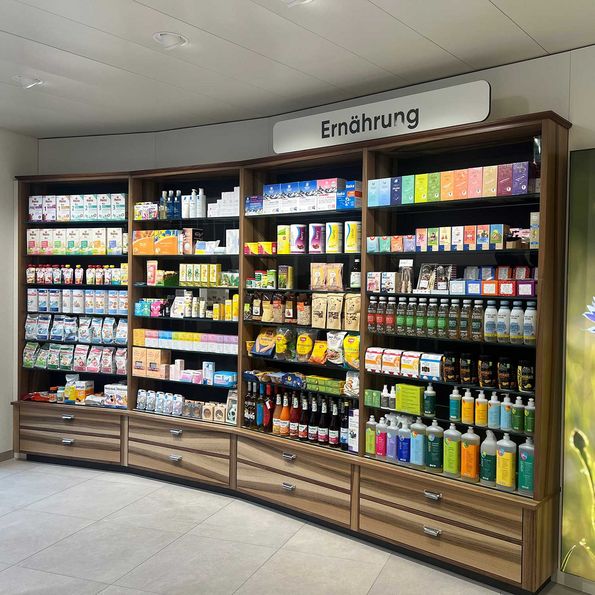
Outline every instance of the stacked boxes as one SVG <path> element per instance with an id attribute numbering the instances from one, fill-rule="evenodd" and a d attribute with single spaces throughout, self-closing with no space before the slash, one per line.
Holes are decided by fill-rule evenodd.
<path id="1" fill-rule="evenodd" d="M 61 195 L 29 196 L 28 221 L 37 222 L 41 221 L 56 222 L 103 221 L 126 221 L 126 203 L 127 195 L 123 193 L 107 194 Z"/>

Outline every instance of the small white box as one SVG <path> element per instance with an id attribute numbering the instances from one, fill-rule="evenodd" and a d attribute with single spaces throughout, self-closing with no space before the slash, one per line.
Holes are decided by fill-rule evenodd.
<path id="1" fill-rule="evenodd" d="M 98 220 L 104 221 L 112 219 L 112 203 L 110 194 L 97 194 L 98 210 Z"/>
<path id="2" fill-rule="evenodd" d="M 39 229 L 39 254 L 48 255 L 53 255 L 53 229 Z"/>
<path id="3" fill-rule="evenodd" d="M 122 255 L 122 228 L 107 228 L 107 255 Z"/>
<path id="4" fill-rule="evenodd" d="M 53 232 L 53 242 L 52 253 L 55 255 L 66 255 L 67 239 L 67 229 L 54 229 Z"/>
<path id="5" fill-rule="evenodd" d="M 85 205 L 83 195 L 70 195 L 70 203 L 71 217 L 71 221 L 84 221 L 85 217 Z"/>
<path id="6" fill-rule="evenodd" d="M 126 194 L 120 193 L 115 193 L 110 195 L 111 199 L 111 219 L 117 221 L 126 220 Z"/>
<path id="7" fill-rule="evenodd" d="M 43 197 L 43 220 L 46 221 L 55 222 L 57 217 L 56 204 L 56 195 L 48 195 Z"/>
<path id="8" fill-rule="evenodd" d="M 81 249 L 80 240 L 80 230 L 76 228 L 68 228 L 66 231 L 66 255 L 75 255 L 79 254 Z"/>
<path id="9" fill-rule="evenodd" d="M 96 255 L 106 255 L 106 228 L 91 228 L 91 254 Z"/>
<path id="10" fill-rule="evenodd" d="M 84 255 L 92 255 L 92 228 L 81 228 L 79 231 L 79 254 Z"/>
<path id="11" fill-rule="evenodd" d="M 28 213 L 29 217 L 29 221 L 38 221 L 38 222 L 43 220 L 43 196 L 29 196 L 29 208 Z"/>
<path id="12" fill-rule="evenodd" d="M 84 204 L 84 219 L 88 221 L 96 221 L 98 218 L 98 200 L 96 194 L 83 194 Z"/>
<path id="13" fill-rule="evenodd" d="M 62 222 L 69 222 L 71 219 L 71 210 L 70 195 L 57 195 L 56 199 L 57 221 Z"/>
<path id="14" fill-rule="evenodd" d="M 27 229 L 26 234 L 26 250 L 28 255 L 35 255 L 40 254 L 40 229 Z"/>

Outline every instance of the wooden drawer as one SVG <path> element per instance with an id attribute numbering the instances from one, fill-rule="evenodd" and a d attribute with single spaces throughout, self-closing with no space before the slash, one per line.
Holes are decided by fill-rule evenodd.
<path id="1" fill-rule="evenodd" d="M 66 431 L 75 433 L 90 434 L 120 438 L 120 422 L 121 416 L 110 411 L 94 410 L 90 411 L 74 406 L 68 409 L 53 409 L 51 405 L 45 406 L 22 406 L 20 410 L 20 428 L 47 430 L 54 430 L 60 432 Z"/>
<path id="2" fill-rule="evenodd" d="M 170 447 L 129 441 L 128 448 L 128 466 L 137 467 L 156 472 L 180 477 L 191 480 L 229 486 L 230 458 L 208 455 Z"/>
<path id="3" fill-rule="evenodd" d="M 434 478 L 420 474 L 404 473 L 397 471 L 368 468 L 362 465 L 360 480 L 360 496 L 407 508 L 425 514 L 434 515 L 438 518 L 466 525 L 499 536 L 522 540 L 522 508 L 513 502 L 503 500 L 484 488 L 480 494 L 470 486 L 459 486 L 454 482 L 447 482 L 454 485 L 445 485 L 446 481 L 438 481 Z"/>
<path id="4" fill-rule="evenodd" d="M 25 453 L 64 457 L 75 459 L 80 459 L 119 464 L 121 456 L 120 451 L 120 439 L 111 437 L 91 436 L 66 432 L 60 432 L 36 430 L 25 428 L 20 428 L 20 452 Z"/>
<path id="5" fill-rule="evenodd" d="M 230 456 L 230 436 L 222 431 L 215 431 L 199 428 L 190 428 L 186 425 L 177 424 L 175 419 L 166 418 L 140 419 L 130 417 L 129 423 L 129 439 L 136 441 L 146 441 L 174 447 L 182 447 L 198 451 L 226 456 Z"/>
<path id="6" fill-rule="evenodd" d="M 327 520 L 348 526 L 350 522 L 350 495 L 344 492 L 331 489 L 307 481 L 246 464 L 238 462 L 237 467 L 237 489 L 242 492 Z"/>
<path id="7" fill-rule="evenodd" d="M 323 448 L 311 453 L 304 453 L 302 449 L 295 449 L 290 441 L 285 445 L 275 444 L 246 437 L 238 437 L 237 459 L 255 465 L 262 465 L 287 474 L 292 474 L 310 481 L 320 482 L 338 488 L 351 490 L 351 465 L 347 462 L 338 461 L 333 458 L 324 456 Z"/>
<path id="8" fill-rule="evenodd" d="M 360 530 L 409 548 L 414 548 L 425 554 L 437 556 L 443 559 L 482 573 L 520 583 L 521 579 L 521 546 L 513 543 L 431 518 L 409 512 L 368 500 L 362 499 L 360 503 Z"/>

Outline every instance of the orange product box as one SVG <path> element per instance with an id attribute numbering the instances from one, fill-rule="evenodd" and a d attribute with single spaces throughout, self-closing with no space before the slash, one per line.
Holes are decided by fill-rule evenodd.
<path id="1" fill-rule="evenodd" d="M 147 357 L 147 350 L 143 347 L 133 347 L 132 360 L 132 372 L 133 376 L 146 377 Z"/>
<path id="2" fill-rule="evenodd" d="M 482 295 L 487 296 L 497 296 L 499 292 L 499 280 L 482 280 Z"/>
<path id="3" fill-rule="evenodd" d="M 477 247 L 476 225 L 468 225 L 464 226 L 464 230 L 463 251 L 476 251 Z"/>
<path id="4" fill-rule="evenodd" d="M 479 198 L 483 196 L 483 168 L 481 167 L 468 168 L 468 192 L 467 194 L 468 198 Z"/>
<path id="5" fill-rule="evenodd" d="M 155 253 L 154 232 L 153 230 L 137 230 L 133 232 L 133 243 L 132 247 L 134 255 L 151 255 Z"/>
<path id="6" fill-rule="evenodd" d="M 404 251 L 403 240 L 403 236 L 397 235 L 390 237 L 390 252 L 402 252 Z"/>
<path id="7" fill-rule="evenodd" d="M 440 184 L 441 188 L 440 192 L 441 200 L 452 200 L 454 197 L 454 171 L 450 170 L 448 171 L 444 171 L 440 173 Z"/>
<path id="8" fill-rule="evenodd" d="M 166 366 L 170 364 L 170 352 L 162 349 L 146 349 L 147 358 L 146 359 L 146 376 L 152 378 L 161 378 L 161 367 Z"/>
<path id="9" fill-rule="evenodd" d="M 483 167 L 482 194 L 483 197 L 488 197 L 497 196 L 498 166 L 494 165 L 495 166 L 487 166 Z"/>
<path id="10" fill-rule="evenodd" d="M 145 346 L 145 329 L 139 328 L 135 329 L 133 329 L 133 345 L 138 346 Z"/>
<path id="11" fill-rule="evenodd" d="M 179 255 L 179 238 L 180 230 L 155 230 L 154 243 L 155 241 L 154 251 L 156 255 Z"/>
<path id="12" fill-rule="evenodd" d="M 464 199 L 468 198 L 468 169 L 460 169 L 454 171 L 454 182 L 453 197 L 455 200 Z"/>
<path id="13" fill-rule="evenodd" d="M 506 297 L 513 297 L 517 295 L 517 280 L 500 280 L 499 283 L 499 295 Z"/>

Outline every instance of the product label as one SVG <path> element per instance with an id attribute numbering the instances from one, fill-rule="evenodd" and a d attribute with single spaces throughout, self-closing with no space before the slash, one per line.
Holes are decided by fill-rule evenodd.
<path id="1" fill-rule="evenodd" d="M 480 459 L 480 479 L 484 481 L 488 481 L 493 482 L 496 478 L 496 455 L 490 455 L 482 451 Z"/>
<path id="2" fill-rule="evenodd" d="M 328 440 L 329 444 L 334 445 L 340 444 L 339 443 L 339 431 L 337 430 L 329 430 L 328 435 Z"/>
<path id="3" fill-rule="evenodd" d="M 341 428 L 340 435 L 340 443 L 341 445 L 346 444 L 348 444 L 348 440 L 349 434 L 348 428 Z"/>
<path id="4" fill-rule="evenodd" d="M 486 426 L 488 423 L 488 411 L 486 403 L 479 403 L 478 404 L 476 400 L 475 417 L 475 422 L 477 426 Z"/>
<path id="5" fill-rule="evenodd" d="M 306 439 L 308 436 L 308 426 L 305 424 L 299 424 L 298 427 L 298 435 L 300 439 Z"/>
<path id="6" fill-rule="evenodd" d="M 386 455 L 386 432 L 376 432 L 376 454 L 382 456 Z"/>
<path id="7" fill-rule="evenodd" d="M 372 455 L 376 454 L 376 438 L 375 431 L 370 428 L 366 428 L 366 454 L 372 454 Z"/>
<path id="8" fill-rule="evenodd" d="M 457 474 L 460 472 L 460 442 L 446 438 L 444 441 L 444 470 L 446 473 Z"/>
<path id="9" fill-rule="evenodd" d="M 497 334 L 497 326 L 496 319 L 491 317 L 486 317 L 485 320 L 484 330 L 485 340 L 492 340 L 496 338 Z"/>
<path id="10" fill-rule="evenodd" d="M 496 483 L 501 486 L 514 489 L 515 485 L 515 455 L 511 452 L 507 452 L 500 448 L 498 448 L 497 453 L 496 476 Z"/>
<path id="11" fill-rule="evenodd" d="M 412 315 L 407 315 L 405 319 L 407 329 L 408 328 L 412 328 L 414 325 L 414 316 Z"/>
<path id="12" fill-rule="evenodd" d="M 438 469 L 442 468 L 443 462 L 443 438 L 428 434 L 427 449 L 427 456 L 426 465 L 430 468 Z"/>
<path id="13" fill-rule="evenodd" d="M 316 441 L 318 436 L 318 427 L 314 426 L 308 426 L 308 440 L 312 441 Z"/>
<path id="14" fill-rule="evenodd" d="M 524 407 L 516 407 L 512 406 L 512 426 L 513 430 L 518 431 L 523 431 L 524 425 Z"/>
<path id="15" fill-rule="evenodd" d="M 262 404 L 258 404 L 256 408 L 256 422 L 257 426 L 262 426 L 263 424 L 263 408 Z"/>
<path id="16" fill-rule="evenodd" d="M 397 457 L 400 462 L 410 462 L 410 442 L 411 444 L 410 438 L 403 437 L 397 436 Z"/>
<path id="17" fill-rule="evenodd" d="M 535 429 L 535 413 L 534 409 L 525 409 L 524 413 L 525 417 L 524 424 L 525 432 L 529 433 L 533 433 Z"/>
<path id="18" fill-rule="evenodd" d="M 424 466 L 425 462 L 426 444 L 426 438 L 424 434 L 418 433 L 412 430 L 411 445 L 410 456 L 410 460 L 411 464 L 419 466 Z"/>
<path id="19" fill-rule="evenodd" d="M 447 326 L 447 321 L 446 317 L 442 316 L 439 316 L 437 320 L 437 328 L 442 331 L 446 330 Z"/>
<path id="20" fill-rule="evenodd" d="M 479 444 L 471 444 L 465 441 L 462 441 L 461 446 L 461 476 L 470 479 L 476 479 L 479 474 Z"/>
<path id="21" fill-rule="evenodd" d="M 511 339 L 522 339 L 523 336 L 522 331 L 521 325 L 519 320 L 513 319 L 511 317 L 510 326 L 510 335 Z"/>
<path id="22" fill-rule="evenodd" d="M 431 415 L 431 416 L 435 415 L 435 403 L 436 399 L 435 394 L 424 393 L 423 401 L 424 411 L 424 415 Z"/>
<path id="23" fill-rule="evenodd" d="M 455 399 L 451 399 L 449 405 L 449 415 L 450 419 L 455 420 L 459 420 L 461 416 L 461 400 Z"/>
<path id="24" fill-rule="evenodd" d="M 429 332 L 435 329 L 437 323 L 436 318 L 432 317 L 428 317 L 427 320 L 426 325 L 427 323 L 427 328 L 428 332 Z"/>
<path id="25" fill-rule="evenodd" d="M 534 456 L 529 453 L 521 451 L 519 458 L 519 463 L 518 486 L 520 490 L 532 492 L 534 488 Z"/>
<path id="26" fill-rule="evenodd" d="M 329 442 L 329 432 L 328 428 L 321 428 L 319 427 L 317 432 L 318 442 L 325 443 Z"/>
<path id="27" fill-rule="evenodd" d="M 474 401 L 462 401 L 462 423 L 469 424 L 474 424 Z"/>

